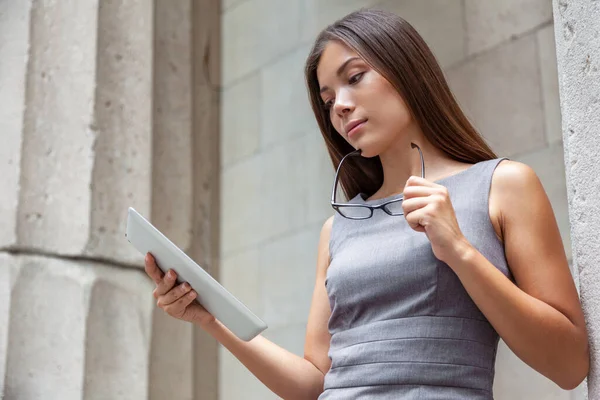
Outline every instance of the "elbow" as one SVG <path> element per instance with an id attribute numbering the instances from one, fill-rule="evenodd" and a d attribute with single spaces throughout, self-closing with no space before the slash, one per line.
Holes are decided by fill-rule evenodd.
<path id="1" fill-rule="evenodd" d="M 568 390 L 573 390 L 581 384 L 589 374 L 590 362 L 590 358 L 589 347 L 586 340 L 585 349 L 580 357 L 572 362 L 567 368 L 569 369 L 563 373 L 560 379 L 555 380 L 555 381 L 561 389 Z"/>
<path id="2" fill-rule="evenodd" d="M 319 378 L 321 378 L 311 394 L 311 396 L 310 398 L 314 400 L 317 400 L 323 392 L 324 388 L 324 375 Z"/>
<path id="3" fill-rule="evenodd" d="M 575 389 L 584 381 L 587 376 L 589 372 L 589 364 L 585 369 L 581 368 L 577 371 L 572 371 L 567 374 L 559 380 L 555 381 L 561 389 L 570 391 Z"/>
<path id="4" fill-rule="evenodd" d="M 568 391 L 570 391 L 576 389 L 583 381 L 587 376 L 587 374 L 585 375 L 581 375 L 575 376 L 572 378 L 568 380 L 564 379 L 563 380 L 562 382 L 557 382 L 558 386 L 562 389 Z"/>
<path id="5" fill-rule="evenodd" d="M 293 400 L 317 400 L 323 392 L 324 386 L 324 374 L 317 367 L 313 370 L 318 372 L 311 375 L 310 380 L 303 385 L 304 390 L 299 390 L 295 395 L 290 397 L 286 397 L 286 399 Z"/>

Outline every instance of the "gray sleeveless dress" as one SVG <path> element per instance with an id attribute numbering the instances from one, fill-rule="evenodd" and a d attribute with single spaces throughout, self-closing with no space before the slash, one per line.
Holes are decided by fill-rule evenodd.
<path id="1" fill-rule="evenodd" d="M 426 234 L 411 230 L 403 216 L 390 216 L 381 210 L 376 210 L 371 219 L 351 221 L 335 214 L 330 239 L 330 262 L 325 283 L 331 307 L 331 315 L 328 326 L 331 336 L 329 355 L 332 362 L 330 371 L 326 375 L 320 400 L 347 399 L 493 399 L 492 389 L 496 354 L 499 336 L 472 300 L 453 271 L 444 263 L 436 259 Z M 467 239 L 497 268 L 512 280 L 502 245 L 495 233 L 489 217 L 488 199 L 493 172 L 502 159 L 478 162 L 466 170 L 435 182 L 448 188 L 460 228 Z M 359 195 L 350 202 L 377 204 L 401 195 L 370 201 Z"/>

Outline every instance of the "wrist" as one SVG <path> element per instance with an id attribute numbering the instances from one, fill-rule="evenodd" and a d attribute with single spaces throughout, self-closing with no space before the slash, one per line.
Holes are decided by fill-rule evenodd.
<path id="1" fill-rule="evenodd" d="M 449 259 L 445 261 L 452 269 L 458 268 L 462 265 L 468 264 L 473 258 L 477 251 L 472 245 L 466 238 L 463 237 L 454 243 L 453 250 Z"/>
<path id="2" fill-rule="evenodd" d="M 214 318 L 211 314 L 209 317 L 203 316 L 205 315 L 201 315 L 195 318 L 194 317 L 193 323 L 201 328 L 206 331 L 210 333 L 211 330 L 214 330 L 219 328 L 216 318 Z"/>

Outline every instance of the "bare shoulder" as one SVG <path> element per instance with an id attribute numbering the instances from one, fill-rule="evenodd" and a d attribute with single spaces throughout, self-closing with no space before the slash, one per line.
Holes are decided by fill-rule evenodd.
<path id="1" fill-rule="evenodd" d="M 332 215 L 325 221 L 322 228 L 321 233 L 322 237 L 324 234 L 328 239 L 330 236 L 331 230 L 332 230 L 334 215 Z"/>
<path id="2" fill-rule="evenodd" d="M 329 262 L 330 257 L 329 250 L 329 245 L 334 216 L 330 216 L 324 223 L 321 230 L 318 249 L 319 258 L 318 267 L 320 269 L 327 269 Z"/>
<path id="3" fill-rule="evenodd" d="M 510 160 L 503 160 L 497 166 L 493 174 L 489 198 L 489 212 L 491 220 L 499 240 L 504 241 L 505 224 L 515 209 L 523 210 L 530 207 L 540 201 L 544 201 L 546 195 L 540 180 L 534 170 L 529 166 L 521 162 Z M 528 204 L 529 202 L 529 207 L 521 207 Z"/>
<path id="4" fill-rule="evenodd" d="M 502 189 L 502 191 L 510 189 L 526 189 L 532 184 L 539 184 L 539 178 L 533 169 L 529 166 L 521 162 L 510 160 L 504 160 L 498 164 L 492 178 L 492 189 Z"/>

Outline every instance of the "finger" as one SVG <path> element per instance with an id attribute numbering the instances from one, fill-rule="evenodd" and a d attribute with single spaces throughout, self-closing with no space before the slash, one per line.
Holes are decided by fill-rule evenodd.
<path id="1" fill-rule="evenodd" d="M 158 267 L 153 256 L 148 252 L 145 257 L 145 271 L 150 278 L 157 284 L 161 282 L 163 278 L 163 273 Z"/>
<path id="2" fill-rule="evenodd" d="M 157 305 L 160 307 L 166 306 L 171 304 L 178 300 L 183 296 L 184 296 L 191 290 L 191 286 L 187 282 L 176 286 L 163 295 L 158 297 Z"/>
<path id="3" fill-rule="evenodd" d="M 406 186 L 418 186 L 437 187 L 442 185 L 437 184 L 426 179 L 418 176 L 410 176 L 408 180 L 407 181 Z"/>
<path id="4" fill-rule="evenodd" d="M 196 297 L 196 292 L 192 290 L 182 297 L 173 303 L 162 308 L 169 314 L 175 317 L 182 317 L 184 314 L 186 309 L 190 304 Z"/>
<path id="5" fill-rule="evenodd" d="M 427 223 L 426 218 L 427 220 L 427 212 L 426 208 L 421 208 L 417 210 L 406 214 L 405 213 L 405 218 L 412 229 L 419 232 L 425 232 L 425 227 Z"/>
<path id="6" fill-rule="evenodd" d="M 411 198 L 418 197 L 424 197 L 440 193 L 440 189 L 424 186 L 406 186 L 403 192 L 404 200 Z"/>
<path id="7" fill-rule="evenodd" d="M 158 283 L 154 293 L 155 299 L 165 294 L 172 289 L 176 282 L 177 275 L 174 270 L 169 270 L 164 276 L 164 278 Z"/>
<path id="8" fill-rule="evenodd" d="M 416 197 L 408 199 L 403 199 L 402 205 L 403 211 L 405 215 L 424 207 L 428 205 L 431 200 L 429 195 L 425 197 Z"/>

